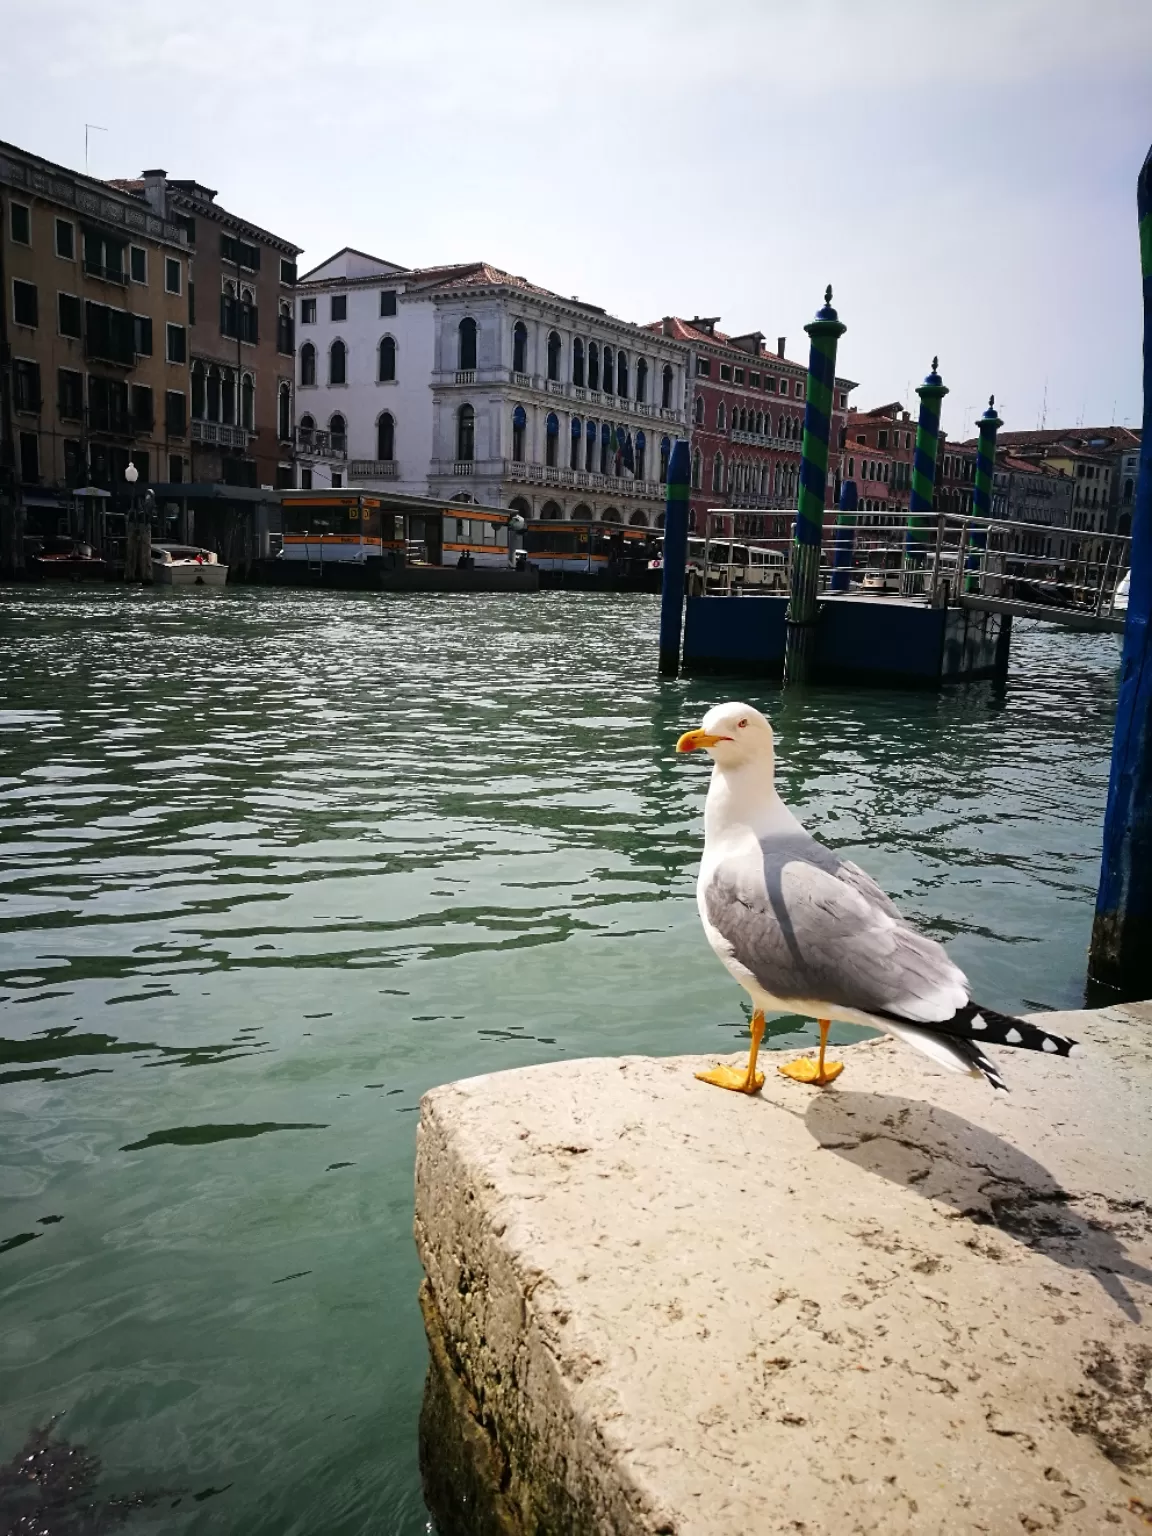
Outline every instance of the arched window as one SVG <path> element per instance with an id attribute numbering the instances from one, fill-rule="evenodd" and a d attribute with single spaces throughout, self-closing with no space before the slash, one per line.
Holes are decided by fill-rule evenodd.
<path id="1" fill-rule="evenodd" d="M 526 359 L 528 334 L 526 325 L 521 321 L 516 321 L 513 332 L 513 371 L 520 373 L 527 373 Z"/>
<path id="2" fill-rule="evenodd" d="M 280 384 L 278 392 L 278 437 L 281 442 L 290 442 L 292 437 L 291 424 L 292 411 L 291 406 L 291 389 L 289 384 L 285 381 Z"/>
<path id="3" fill-rule="evenodd" d="M 546 502 L 541 510 L 541 519 L 549 521 L 561 521 L 563 516 L 560 506 L 554 501 Z"/>
<path id="4" fill-rule="evenodd" d="M 589 390 L 599 390 L 599 350 L 596 342 L 590 340 L 587 351 L 588 385 Z"/>
<path id="5" fill-rule="evenodd" d="M 671 408 L 672 404 L 673 380 L 673 370 L 670 364 L 665 364 L 663 369 L 662 378 L 661 404 L 663 408 Z"/>
<path id="6" fill-rule="evenodd" d="M 627 399 L 629 390 L 629 371 L 627 355 L 622 351 L 617 352 L 617 393 L 620 398 Z"/>
<path id="7" fill-rule="evenodd" d="M 300 351 L 300 385 L 305 386 L 313 386 L 316 382 L 316 348 L 311 342 L 305 342 Z"/>
<path id="8" fill-rule="evenodd" d="M 635 399 L 641 403 L 646 403 L 647 399 L 648 365 L 646 359 L 639 358 L 636 365 L 636 388 Z"/>
<path id="9" fill-rule="evenodd" d="M 713 460 L 712 483 L 712 491 L 720 494 L 723 490 L 723 459 L 721 454 L 717 452 Z"/>
<path id="10" fill-rule="evenodd" d="M 610 466 L 609 461 L 613 433 L 609 423 L 601 423 L 600 434 L 600 455 L 599 472 L 603 475 L 608 475 Z M 607 368 L 607 349 L 605 349 L 605 365 Z"/>
<path id="11" fill-rule="evenodd" d="M 555 331 L 551 331 L 548 338 L 547 349 L 547 376 L 550 381 L 559 381 L 562 345 L 560 335 Z"/>
<path id="12" fill-rule="evenodd" d="M 241 387 L 241 426 L 250 431 L 254 430 L 254 382 L 252 376 L 246 373 L 242 376 Z"/>
<path id="13" fill-rule="evenodd" d="M 546 422 L 546 464 L 550 467 L 556 467 L 558 460 L 559 428 L 559 421 L 555 412 L 549 412 Z"/>
<path id="14" fill-rule="evenodd" d="M 762 412 L 757 412 L 755 419 L 755 431 L 757 435 L 763 435 L 764 427 L 764 416 Z"/>
<path id="15" fill-rule="evenodd" d="M 458 369 L 463 370 L 475 370 L 477 363 L 477 326 L 474 318 L 466 317 L 460 323 L 458 328 L 459 346 Z"/>
<path id="16" fill-rule="evenodd" d="M 221 379 L 220 398 L 220 420 L 225 424 L 233 424 L 235 419 L 236 397 L 235 378 L 231 370 L 223 370 Z"/>
<path id="17" fill-rule="evenodd" d="M 344 417 L 337 412 L 330 418 L 329 427 L 330 440 L 333 451 L 345 454 L 347 447 L 346 422 Z"/>
<path id="18" fill-rule="evenodd" d="M 328 381 L 329 385 L 344 385 L 347 381 L 347 349 L 342 340 L 338 339 L 332 343 L 329 356 L 329 374 Z"/>
<path id="19" fill-rule="evenodd" d="M 641 430 L 636 433 L 634 450 L 635 456 L 635 478 L 642 481 L 645 477 L 646 439 L 644 432 Z"/>
<path id="20" fill-rule="evenodd" d="M 716 429 L 723 432 L 726 428 L 726 412 L 724 402 L 722 401 L 718 403 L 716 413 Z"/>
<path id="21" fill-rule="evenodd" d="M 590 420 L 586 423 L 585 434 L 585 472 L 593 471 L 595 451 L 598 434 L 596 421 Z"/>
<path id="22" fill-rule="evenodd" d="M 456 460 L 463 462 L 470 462 L 474 461 L 475 443 L 475 415 L 473 407 L 468 403 L 459 408 L 457 425 Z"/>
<path id="23" fill-rule="evenodd" d="M 638 509 L 633 512 L 629 518 L 629 525 L 634 526 L 648 526 L 648 518 L 646 513 L 642 509 Z"/>
<path id="24" fill-rule="evenodd" d="M 512 458 L 514 462 L 520 463 L 524 462 L 525 452 L 526 412 L 521 405 L 517 405 L 513 411 L 512 420 Z"/>
<path id="25" fill-rule="evenodd" d="M 379 356 L 378 379 L 382 382 L 390 382 L 396 380 L 396 342 L 391 336 L 386 336 L 379 342 Z"/>
<path id="26" fill-rule="evenodd" d="M 853 479 L 855 475 L 855 464 L 854 457 L 849 457 L 847 475 L 849 479 Z"/>
<path id="27" fill-rule="evenodd" d="M 703 396 L 697 396 L 695 401 L 694 412 L 694 416 L 695 422 L 699 425 L 703 425 L 705 418 L 705 402 Z"/>
<path id="28" fill-rule="evenodd" d="M 622 520 L 619 510 L 614 507 L 609 507 L 601 514 L 601 522 L 605 523 L 620 524 Z"/>
<path id="29" fill-rule="evenodd" d="M 571 422 L 570 431 L 570 450 L 569 467 L 573 470 L 578 470 L 580 466 L 580 450 L 582 435 L 582 423 L 580 418 L 574 417 Z"/>
<path id="30" fill-rule="evenodd" d="M 698 449 L 693 452 L 692 467 L 692 478 L 691 480 L 692 488 L 698 490 L 702 488 L 702 462 L 701 455 Z"/>
<path id="31" fill-rule="evenodd" d="M 605 345 L 602 350 L 602 392 L 609 395 L 613 393 L 614 387 L 614 360 L 612 348 Z"/>
<path id="32" fill-rule="evenodd" d="M 583 388 L 585 379 L 584 367 L 585 359 L 585 351 L 582 339 L 575 338 L 572 345 L 572 383 Z"/>
<path id="33" fill-rule="evenodd" d="M 298 437 L 302 446 L 310 446 L 315 429 L 315 420 L 310 414 L 305 414 L 300 419 L 298 426 Z"/>
<path id="34" fill-rule="evenodd" d="M 1127 505 L 1132 502 L 1134 494 L 1134 480 L 1131 478 L 1126 478 L 1123 483 L 1122 504 Z"/>
<path id="35" fill-rule="evenodd" d="M 660 462 L 659 480 L 662 484 L 667 482 L 671 448 L 671 443 L 669 437 L 663 436 L 660 442 Z"/>
<path id="36" fill-rule="evenodd" d="M 191 373 L 191 414 L 194 419 L 203 419 L 205 415 L 206 403 L 206 393 L 205 389 L 206 379 L 204 366 L 202 362 L 197 361 L 192 364 Z"/>
<path id="37" fill-rule="evenodd" d="M 593 516 L 591 508 L 586 504 L 581 503 L 574 508 L 571 514 L 571 521 L 592 521 Z"/>
<path id="38" fill-rule="evenodd" d="M 378 420 L 377 425 L 376 456 L 379 461 L 392 461 L 395 456 L 395 426 L 394 419 L 389 412 L 383 412 Z"/>

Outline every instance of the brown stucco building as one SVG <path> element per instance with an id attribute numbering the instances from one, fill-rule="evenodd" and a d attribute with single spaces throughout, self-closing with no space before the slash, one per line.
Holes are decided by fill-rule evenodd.
<path id="1" fill-rule="evenodd" d="M 175 221 L 100 181 L 82 176 L 11 145 L 0 142 L 0 279 L 4 296 L 0 321 L 0 500 L 9 506 L 63 507 L 71 489 L 88 484 L 121 491 L 128 462 L 135 462 L 141 481 L 185 477 L 189 460 L 189 324 L 190 255 L 184 231 Z"/>
<path id="2" fill-rule="evenodd" d="M 298 247 L 217 205 L 215 191 L 191 180 L 170 180 L 163 170 L 148 170 L 136 179 L 115 181 L 112 185 L 145 203 L 152 213 L 182 228 L 191 253 L 192 279 L 189 341 L 191 481 L 251 486 L 286 486 L 292 483 L 294 347 L 293 297 Z"/>

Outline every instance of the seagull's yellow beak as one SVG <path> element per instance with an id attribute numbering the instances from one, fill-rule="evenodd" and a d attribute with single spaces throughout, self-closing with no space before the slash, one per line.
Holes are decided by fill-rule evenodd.
<path id="1" fill-rule="evenodd" d="M 712 734 L 701 729 L 697 729 L 684 733 L 679 739 L 676 746 L 677 753 L 687 753 L 699 749 L 707 749 L 722 741 L 729 741 L 734 739 L 728 736 Z"/>

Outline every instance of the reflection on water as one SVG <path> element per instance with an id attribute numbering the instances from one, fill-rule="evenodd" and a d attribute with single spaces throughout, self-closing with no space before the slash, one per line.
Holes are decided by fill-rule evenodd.
<path id="1" fill-rule="evenodd" d="M 413 1139 L 419 1094 L 436 1082 L 515 1065 L 596 1053 L 733 1050 L 746 1023 L 741 998 L 699 934 L 692 891 L 705 777 L 701 763 L 672 754 L 676 735 L 732 690 L 768 710 L 778 727 L 782 789 L 818 833 L 862 862 L 967 968 L 982 999 L 999 1008 L 1075 1005 L 1080 999 L 1096 876 L 1118 643 L 1019 627 L 1008 694 L 982 686 L 935 695 L 825 691 L 784 701 L 760 684 L 654 680 L 656 601 L 557 594 L 458 598 L 251 592 L 5 591 L 0 600 L 0 1083 L 5 1201 L 0 1231 L 2 1456 L 17 1450 L 20 1428 L 66 1410 L 69 1433 L 100 1451 L 111 1485 L 228 1488 L 220 1497 L 142 1515 L 141 1529 L 265 1535 L 425 1531 L 414 1444 L 424 1357 L 410 1229 Z M 809 1025 L 785 1018 L 774 1027 L 785 1042 Z"/>

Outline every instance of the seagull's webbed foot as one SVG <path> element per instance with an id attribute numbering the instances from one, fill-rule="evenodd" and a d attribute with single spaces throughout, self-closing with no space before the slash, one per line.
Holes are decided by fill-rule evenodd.
<path id="1" fill-rule="evenodd" d="M 756 1010 L 753 1015 L 751 1027 L 752 1040 L 748 1063 L 745 1069 L 718 1065 L 709 1071 L 696 1073 L 697 1079 L 725 1089 L 751 1095 L 759 1092 L 764 1085 L 765 1077 L 763 1073 L 756 1070 L 757 1057 L 765 1026 L 763 1011 Z"/>
<path id="2" fill-rule="evenodd" d="M 819 1020 L 820 1044 L 818 1059 L 803 1058 L 779 1065 L 778 1072 L 795 1081 L 819 1087 L 829 1086 L 843 1071 L 843 1062 L 826 1061 L 825 1053 L 830 1025 L 829 1020 Z"/>

